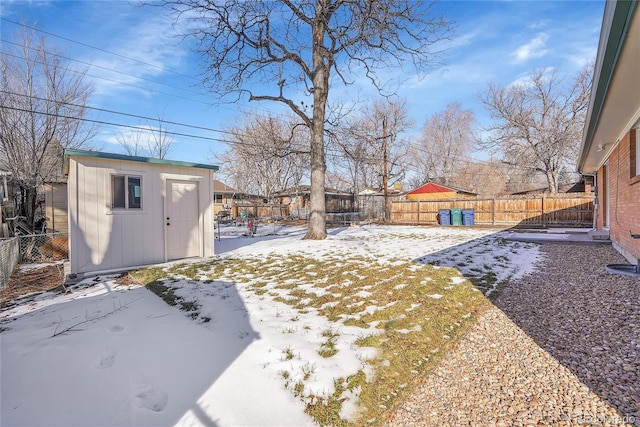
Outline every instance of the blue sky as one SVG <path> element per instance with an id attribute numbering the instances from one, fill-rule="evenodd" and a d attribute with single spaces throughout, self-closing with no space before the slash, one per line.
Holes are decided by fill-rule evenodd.
<path id="1" fill-rule="evenodd" d="M 0 7 L 0 26 L 2 42 L 11 41 L 21 22 L 37 28 L 47 41 L 71 59 L 74 66 L 87 68 L 87 79 L 96 89 L 89 102 L 92 107 L 148 117 L 162 117 L 165 121 L 187 125 L 165 124 L 169 130 L 204 138 L 176 137 L 169 159 L 216 163 L 211 154 L 226 151 L 226 145 L 210 139 L 225 139 L 225 134 L 196 127 L 221 130 L 240 120 L 244 111 L 255 110 L 262 114 L 284 112 L 281 105 L 242 101 L 235 104 L 215 104 L 216 98 L 199 86 L 202 60 L 192 52 L 192 45 L 176 38 L 171 18 L 160 7 L 137 7 L 134 2 L 114 1 L 42 1 L 2 0 Z M 553 67 L 563 74 L 573 75 L 588 61 L 595 58 L 605 1 L 557 1 L 444 1 L 437 7 L 456 23 L 455 37 L 437 67 L 421 80 L 409 74 L 403 75 L 398 96 L 406 99 L 410 116 L 415 122 L 415 135 L 428 116 L 444 110 L 449 103 L 460 102 L 465 109 L 473 110 L 480 124 L 487 123 L 487 116 L 477 96 L 490 82 L 504 86 L 525 78 L 535 70 L 544 67 Z M 115 140 L 116 127 L 103 125 L 94 141 L 97 148 L 111 152 L 123 152 Z M 348 88 L 336 86 L 331 94 L 337 98 L 345 98 L 357 92 L 363 100 L 376 98 L 376 91 L 364 81 Z M 90 119 L 139 126 L 158 123 L 92 109 Z"/>

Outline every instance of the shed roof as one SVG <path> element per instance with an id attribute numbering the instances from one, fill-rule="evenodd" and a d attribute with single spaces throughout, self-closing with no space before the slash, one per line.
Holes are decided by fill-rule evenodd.
<path id="1" fill-rule="evenodd" d="M 64 174 L 68 175 L 68 158 L 73 156 L 78 157 L 93 157 L 109 159 L 129 161 L 171 166 L 207 169 L 216 171 L 220 168 L 216 165 L 213 165 L 180 161 L 134 156 L 112 153 L 85 150 L 65 149 L 64 152 Z"/>
<path id="2" fill-rule="evenodd" d="M 445 193 L 454 192 L 458 193 L 462 193 L 466 194 L 475 195 L 476 193 L 461 189 L 448 186 L 439 185 L 432 182 L 429 182 L 409 192 L 408 194 L 422 194 Z"/>

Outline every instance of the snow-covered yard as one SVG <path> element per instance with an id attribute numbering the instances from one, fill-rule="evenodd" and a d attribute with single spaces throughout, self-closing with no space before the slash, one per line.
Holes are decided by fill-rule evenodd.
<path id="1" fill-rule="evenodd" d="M 311 404 L 322 407 L 338 400 L 340 417 L 349 420 L 357 415 L 356 405 L 363 388 L 354 378 L 383 381 L 390 358 L 380 358 L 383 346 L 367 344 L 389 329 L 401 338 L 421 333 L 430 317 L 422 315 L 419 323 L 411 314 L 420 310 L 452 310 L 458 320 L 437 333 L 430 353 L 437 354 L 442 340 L 455 340 L 457 328 L 474 315 L 474 307 L 463 306 L 470 292 L 490 294 L 501 282 L 533 271 L 538 256 L 537 245 L 504 241 L 502 233 L 486 229 L 367 226 L 333 229 L 325 241 L 302 240 L 304 228 L 260 227 L 255 237 L 224 235 L 216 244 L 216 259 L 166 265 L 146 271 L 166 279 L 155 282 L 176 305 L 169 305 L 146 287 L 117 280 L 117 276 L 88 277 L 65 294 L 44 293 L 0 313 L 1 375 L 0 424 L 10 426 L 160 426 L 183 425 L 226 426 L 300 426 L 317 424 L 304 410 Z M 393 392 L 384 398 L 393 406 Z M 409 371 L 418 375 L 423 372 L 417 366 Z"/>

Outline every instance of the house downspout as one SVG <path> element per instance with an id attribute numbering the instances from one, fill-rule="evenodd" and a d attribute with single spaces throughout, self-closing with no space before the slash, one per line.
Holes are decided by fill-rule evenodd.
<path id="1" fill-rule="evenodd" d="M 594 180 L 594 189 L 595 187 L 594 195 L 594 199 L 593 203 L 594 207 L 593 222 L 593 230 L 597 232 L 597 217 L 599 208 L 598 195 L 598 193 L 597 174 L 593 174 Z"/>

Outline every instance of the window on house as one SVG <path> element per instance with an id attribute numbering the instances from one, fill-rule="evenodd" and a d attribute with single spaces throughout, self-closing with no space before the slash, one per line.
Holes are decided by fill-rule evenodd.
<path id="1" fill-rule="evenodd" d="M 631 165 L 631 177 L 640 175 L 640 138 L 637 137 L 640 132 L 640 128 L 636 128 L 631 131 L 630 136 L 630 148 L 632 160 Z"/>
<path id="2" fill-rule="evenodd" d="M 111 184 L 112 196 L 111 205 L 113 209 L 141 209 L 141 198 L 142 194 L 141 189 L 141 176 L 116 175 L 111 175 Z"/>
<path id="3" fill-rule="evenodd" d="M 221 204 L 223 199 L 221 194 L 216 194 L 215 197 L 215 203 L 219 203 Z"/>

